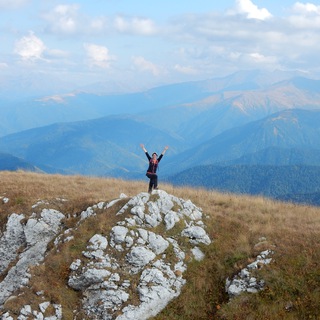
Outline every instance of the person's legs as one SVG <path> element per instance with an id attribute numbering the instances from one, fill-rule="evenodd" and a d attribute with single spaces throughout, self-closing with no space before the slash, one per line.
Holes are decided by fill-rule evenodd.
<path id="1" fill-rule="evenodd" d="M 149 183 L 148 192 L 150 193 L 152 192 L 152 188 L 155 187 L 155 182 L 157 182 L 157 175 L 155 174 L 151 174 L 147 173 L 146 176 L 150 179 Z"/>
<path id="2" fill-rule="evenodd" d="M 158 179 L 157 175 L 155 175 L 154 180 L 154 189 L 158 189 Z"/>
<path id="3" fill-rule="evenodd" d="M 157 185 L 158 181 L 157 176 L 156 174 L 148 174 L 150 173 L 146 174 L 149 179 L 150 179 L 149 184 L 148 192 L 150 193 L 152 192 L 152 188 L 157 189 Z"/>
<path id="4" fill-rule="evenodd" d="M 148 190 L 148 193 L 151 193 L 152 191 L 153 184 L 153 180 L 154 179 L 150 178 Z"/>

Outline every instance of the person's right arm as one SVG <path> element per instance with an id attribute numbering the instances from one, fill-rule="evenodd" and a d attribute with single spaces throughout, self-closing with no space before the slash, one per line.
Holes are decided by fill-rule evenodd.
<path id="1" fill-rule="evenodd" d="M 140 146 L 145 153 L 149 161 L 151 159 L 150 154 L 149 156 L 148 152 L 143 144 L 140 144 Z"/>
<path id="2" fill-rule="evenodd" d="M 145 153 L 147 153 L 147 151 L 144 145 L 142 144 L 140 144 L 140 146 Z"/>

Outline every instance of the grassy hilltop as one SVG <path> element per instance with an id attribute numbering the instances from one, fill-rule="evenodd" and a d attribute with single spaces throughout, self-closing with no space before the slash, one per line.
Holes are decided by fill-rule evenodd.
<path id="1" fill-rule="evenodd" d="M 206 256 L 202 262 L 192 261 L 189 265 L 185 277 L 187 281 L 180 296 L 169 304 L 155 319 L 240 319 L 320 319 L 320 208 L 277 202 L 261 197 L 250 197 L 189 188 L 177 188 L 167 184 L 160 184 L 160 188 L 177 197 L 190 200 L 196 205 L 201 207 L 206 218 L 207 232 L 213 241 L 204 249 Z M 118 197 L 122 192 L 130 197 L 147 190 L 147 182 L 137 182 L 113 179 L 76 176 L 48 175 L 36 173 L 16 172 L 0 172 L 0 196 L 10 200 L 0 202 L 0 226 L 3 233 L 8 214 L 20 213 L 30 216 L 33 212 L 32 205 L 41 200 L 50 204 L 45 207 L 55 208 L 71 215 L 64 221 L 66 229 L 74 226 L 75 222 L 72 216 L 101 201 L 109 201 Z M 35 303 L 32 292 L 36 292 L 45 286 L 47 295 L 53 302 L 62 304 L 64 310 L 71 315 L 73 310 L 79 308 L 81 296 L 66 285 L 70 264 L 77 255 L 81 255 L 84 242 L 96 233 L 100 233 L 111 228 L 116 220 L 116 208 L 108 214 L 104 214 L 94 217 L 80 228 L 76 246 L 67 244 L 58 253 L 51 247 L 46 258 L 45 265 L 31 268 L 32 277 L 29 288 L 22 289 L 18 298 L 5 304 L 5 309 L 14 310 L 22 305 Z M 265 290 L 255 294 L 243 294 L 230 300 L 225 291 L 225 281 L 245 267 L 262 251 L 267 249 L 273 250 L 272 262 L 257 271 L 256 278 L 265 280 Z M 68 201 L 56 201 L 63 198 Z M 0 275 L 1 280 L 6 275 Z"/>

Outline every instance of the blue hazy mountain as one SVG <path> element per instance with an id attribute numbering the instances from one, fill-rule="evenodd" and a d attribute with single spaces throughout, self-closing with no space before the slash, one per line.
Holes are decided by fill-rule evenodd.
<path id="1" fill-rule="evenodd" d="M 292 108 L 320 108 L 320 94 L 316 89 L 319 85 L 319 81 L 300 77 L 288 78 L 288 74 L 277 72 L 267 74 L 257 71 L 239 72 L 225 77 L 163 86 L 140 92 L 121 94 L 98 94 L 81 91 L 41 96 L 23 97 L 13 94 L 9 100 L 7 96 L 0 96 L 0 136 L 56 123 L 89 120 L 112 115 L 126 114 L 137 115 L 150 124 L 160 129 L 176 133 L 189 140 L 190 144 L 197 144 L 199 139 L 206 140 L 236 125 L 240 125 L 259 119 L 277 111 Z"/>
<path id="2" fill-rule="evenodd" d="M 159 153 L 164 149 L 163 140 L 172 146 L 171 155 L 183 149 L 183 143 L 173 136 L 127 116 L 112 116 L 91 120 L 68 123 L 62 123 L 29 130 L 10 135 L 0 138 L 0 149 L 24 159 L 42 168 L 49 166 L 58 170 L 63 170 L 67 173 L 107 176 L 130 176 L 140 175 L 146 170 L 146 158 L 139 145 L 141 143 L 152 146 L 151 152 L 155 151 Z"/>
<path id="3" fill-rule="evenodd" d="M 320 81 L 278 72 L 266 74 L 256 71 L 237 73 L 226 77 L 164 86 L 141 92 L 121 94 L 100 94 L 80 92 L 59 94 L 29 99 L 0 97 L 0 113 L 2 120 L 0 126 L 0 151 L 21 159 L 27 163 L 46 172 L 52 172 L 132 178 L 143 178 L 147 163 L 145 156 L 139 147 L 139 143 L 144 143 L 150 151 L 160 152 L 165 145 L 169 145 L 170 149 L 161 163 L 160 170 L 162 176 L 172 176 L 181 172 L 192 182 L 196 166 L 215 166 L 221 167 L 248 166 L 308 166 L 311 170 L 316 170 L 320 159 L 320 134 L 319 130 L 320 110 Z M 206 178 L 214 180 L 214 176 Z"/>
<path id="4" fill-rule="evenodd" d="M 46 165 L 73 173 L 103 175 L 122 175 L 137 173 L 145 168 L 145 159 L 139 147 L 141 142 L 158 152 L 162 151 L 164 141 L 172 147 L 161 167 L 163 174 L 173 173 L 200 165 L 217 164 L 271 164 L 286 165 L 290 164 L 313 165 L 318 164 L 320 145 L 319 110 L 299 110 L 295 109 L 278 112 L 262 119 L 228 130 L 213 138 L 192 148 L 188 148 L 188 142 L 177 135 L 163 131 L 131 116 L 112 116 L 91 120 L 67 123 L 62 123 L 29 130 L 0 138 L 0 149 L 37 165 Z"/>
<path id="5" fill-rule="evenodd" d="M 35 166 L 30 163 L 29 163 L 23 159 L 13 156 L 10 154 L 4 153 L 0 153 L 0 170 L 3 171 L 13 171 L 22 170 L 35 172 L 39 172 L 43 171 L 41 170 Z"/>
<path id="6" fill-rule="evenodd" d="M 175 157 L 167 164 L 166 169 L 172 172 L 173 164 L 179 160 L 181 171 L 195 166 L 226 163 L 233 164 L 264 164 L 266 163 L 283 165 L 288 164 L 306 164 L 311 165 L 318 164 L 320 145 L 320 110 L 304 110 L 294 109 L 278 112 L 273 114 L 260 120 L 254 121 L 244 125 L 227 130 L 211 139 L 193 148 L 189 149 Z M 270 162 L 265 161 L 267 156 Z"/>

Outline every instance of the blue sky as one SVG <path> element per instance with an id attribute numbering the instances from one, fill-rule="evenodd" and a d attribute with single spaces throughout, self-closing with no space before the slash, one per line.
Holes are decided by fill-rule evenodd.
<path id="1" fill-rule="evenodd" d="M 177 82 L 213 78 L 226 75 L 240 70 L 254 69 L 273 70 L 299 70 L 314 78 L 320 78 L 319 56 L 320 52 L 320 1 L 301 2 L 284 0 L 251 0 L 199 1 L 101 0 L 80 1 L 32 0 L 0 0 L 0 83 L 2 87 L 15 85 L 17 90 L 27 82 L 60 91 L 59 82 L 66 91 L 97 83 L 107 83 L 109 90 L 138 90 L 159 85 Z"/>

